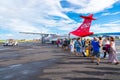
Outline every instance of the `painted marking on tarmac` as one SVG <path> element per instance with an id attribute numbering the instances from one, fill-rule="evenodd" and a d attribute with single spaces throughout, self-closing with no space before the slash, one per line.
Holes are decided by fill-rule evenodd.
<path id="1" fill-rule="evenodd" d="M 35 73 L 35 71 L 31 70 L 24 70 L 20 72 L 25 75 L 33 73 Z"/>
<path id="2" fill-rule="evenodd" d="M 13 77 L 13 75 L 8 75 L 3 78 L 4 79 L 8 79 Z"/>
<path id="3" fill-rule="evenodd" d="M 9 66 L 9 68 L 13 68 L 22 66 L 22 64 L 15 64 L 17 65 L 13 65 Z"/>

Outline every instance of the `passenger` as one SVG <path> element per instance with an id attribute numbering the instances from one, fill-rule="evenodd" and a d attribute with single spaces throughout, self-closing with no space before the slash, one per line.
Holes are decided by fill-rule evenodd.
<path id="1" fill-rule="evenodd" d="M 97 58 L 97 65 L 99 65 L 100 61 L 100 45 L 98 40 L 95 36 L 94 39 L 91 43 L 93 51 L 92 57 L 91 58 L 91 62 L 94 62 L 95 55 Z"/>
<path id="2" fill-rule="evenodd" d="M 85 50 L 87 58 L 89 55 L 90 57 L 90 39 L 87 39 L 85 42 Z"/>
<path id="3" fill-rule="evenodd" d="M 85 42 L 86 40 L 82 38 L 81 39 L 81 53 L 82 53 L 84 57 L 86 57 L 85 52 Z"/>
<path id="4" fill-rule="evenodd" d="M 63 43 L 63 39 L 60 39 L 60 43 L 59 47 L 62 48 Z"/>
<path id="5" fill-rule="evenodd" d="M 103 43 L 102 38 L 103 37 L 97 37 L 99 38 L 99 43 L 101 47 Z"/>
<path id="6" fill-rule="evenodd" d="M 60 40 L 59 38 L 56 42 L 58 48 L 59 46 L 60 48 Z"/>
<path id="7" fill-rule="evenodd" d="M 104 41 L 103 42 L 103 48 L 104 54 L 103 58 L 106 58 L 107 52 L 109 55 L 110 44 L 109 37 L 106 37 Z"/>
<path id="8" fill-rule="evenodd" d="M 80 52 L 81 44 L 79 40 L 81 39 L 79 37 L 75 42 L 74 46 L 76 51 L 76 55 L 79 56 L 80 56 L 81 50 Z"/>
<path id="9" fill-rule="evenodd" d="M 110 51 L 109 56 L 110 54 L 109 60 L 110 62 L 115 63 L 115 65 L 119 64 L 119 60 L 117 58 L 116 50 L 115 41 L 113 37 L 110 37 Z"/>
<path id="10" fill-rule="evenodd" d="M 63 49 L 66 50 L 68 49 L 68 41 L 65 37 L 65 40 L 63 42 Z"/>
<path id="11" fill-rule="evenodd" d="M 69 52 L 71 48 L 70 44 L 71 40 L 70 37 L 67 41 L 67 46 Z"/>
<path id="12" fill-rule="evenodd" d="M 74 51 L 74 47 L 75 39 L 71 39 L 70 44 L 70 52 L 73 53 L 74 53 L 75 49 Z"/>
<path id="13" fill-rule="evenodd" d="M 62 48 L 64 48 L 64 40 L 62 38 L 60 42 Z"/>
<path id="14" fill-rule="evenodd" d="M 100 54 L 101 54 L 103 50 L 102 51 L 103 42 L 102 37 L 98 37 L 99 39 L 99 43 L 101 47 L 100 48 Z"/>
<path id="15" fill-rule="evenodd" d="M 91 43 L 93 40 L 90 40 L 89 48 L 90 52 L 89 50 L 89 55 L 91 58 L 93 51 L 93 49 Z"/>

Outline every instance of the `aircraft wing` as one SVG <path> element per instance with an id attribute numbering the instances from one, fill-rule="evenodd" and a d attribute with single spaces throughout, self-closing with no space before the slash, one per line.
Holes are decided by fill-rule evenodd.
<path id="1" fill-rule="evenodd" d="M 56 34 L 52 33 L 40 33 L 28 32 L 20 32 L 18 33 L 27 34 L 40 35 L 42 36 L 43 35 L 47 38 L 45 39 L 49 39 L 52 38 L 50 39 L 55 38 L 67 38 L 69 36 L 67 34 L 61 35 Z"/>
<path id="2" fill-rule="evenodd" d="M 40 33 L 28 32 L 18 32 L 20 33 L 27 34 L 31 34 L 42 35 L 57 35 L 53 33 L 54 34 L 48 33 Z"/>
<path id="3" fill-rule="evenodd" d="M 120 35 L 120 32 L 112 32 L 110 33 L 95 33 L 91 36 L 98 36 L 102 35 L 105 36 L 116 35 Z"/>

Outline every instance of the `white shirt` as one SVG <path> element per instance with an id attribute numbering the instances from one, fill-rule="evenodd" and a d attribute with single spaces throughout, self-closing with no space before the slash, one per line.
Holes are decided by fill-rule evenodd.
<path id="1" fill-rule="evenodd" d="M 116 51 L 115 42 L 110 42 L 112 43 L 111 48 Z"/>
<path id="2" fill-rule="evenodd" d="M 110 44 L 110 41 L 106 40 L 108 41 L 105 41 L 105 44 Z"/>

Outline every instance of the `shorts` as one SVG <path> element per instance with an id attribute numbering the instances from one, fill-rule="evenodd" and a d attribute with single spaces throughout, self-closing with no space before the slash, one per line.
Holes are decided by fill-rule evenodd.
<path id="1" fill-rule="evenodd" d="M 100 52 L 93 52 L 92 56 L 97 56 L 95 57 L 100 58 Z"/>

